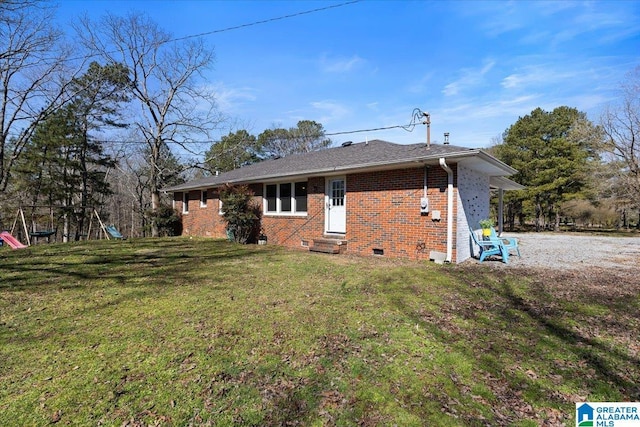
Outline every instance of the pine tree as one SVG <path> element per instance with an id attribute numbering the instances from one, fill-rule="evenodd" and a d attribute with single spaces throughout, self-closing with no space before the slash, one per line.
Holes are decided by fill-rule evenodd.
<path id="1" fill-rule="evenodd" d="M 71 204 L 78 206 L 74 211 L 77 221 L 75 240 L 79 240 L 89 208 L 101 203 L 104 196 L 110 194 L 110 189 L 105 176 L 107 170 L 115 165 L 114 159 L 105 154 L 102 144 L 95 139 L 91 137 L 91 132 L 99 130 L 104 127 L 122 128 L 127 126 L 121 120 L 119 109 L 121 104 L 130 101 L 126 91 L 130 87 L 129 72 L 125 66 L 117 63 L 104 66 L 92 61 L 87 72 L 81 77 L 73 80 L 71 87 L 75 94 L 72 101 L 67 107 L 76 120 L 78 130 L 75 157 L 78 166 L 77 170 L 80 180 L 79 200 L 70 200 Z"/>
<path id="2" fill-rule="evenodd" d="M 601 137 L 601 132 L 586 118 L 586 114 L 574 108 L 562 106 L 550 112 L 537 108 L 529 115 L 522 117 L 503 134 L 503 143 L 494 147 L 494 153 L 498 158 L 519 171 L 514 179 L 528 188 L 512 193 L 507 202 L 512 208 L 521 209 L 517 212 L 511 211 L 513 216 L 520 216 L 521 222 L 528 210 L 532 210 L 534 214 L 536 229 L 540 229 L 542 219 L 549 216 L 554 222 L 554 228 L 558 230 L 560 221 L 560 204 L 564 201 L 577 197 L 584 197 L 584 192 L 587 187 L 589 174 L 592 163 L 598 159 L 596 152 L 597 142 Z"/>
<path id="3" fill-rule="evenodd" d="M 124 94 L 128 81 L 126 69 L 119 65 L 101 66 L 93 62 L 84 76 L 73 80 L 70 86 L 74 93 L 72 100 L 66 105 L 56 111 L 45 121 L 38 126 L 25 148 L 18 169 L 19 187 L 24 193 L 29 194 L 32 205 L 43 204 L 50 206 L 59 206 L 64 220 L 64 240 L 71 236 L 71 224 L 75 225 L 75 241 L 84 233 L 86 217 L 92 212 L 88 209 L 101 203 L 103 198 L 111 192 L 106 179 L 106 171 L 115 165 L 114 159 L 106 154 L 102 145 L 91 133 L 105 126 L 120 127 L 125 126 L 118 122 L 118 105 L 128 100 Z"/>
<path id="4" fill-rule="evenodd" d="M 222 137 L 220 141 L 213 144 L 205 154 L 205 159 L 206 167 L 213 175 L 217 172 L 225 172 L 259 161 L 259 146 L 256 137 L 250 134 L 245 130 L 240 130 Z"/>

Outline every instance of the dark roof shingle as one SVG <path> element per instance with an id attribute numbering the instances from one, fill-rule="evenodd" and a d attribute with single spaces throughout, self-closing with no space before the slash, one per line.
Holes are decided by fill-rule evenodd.
<path id="1" fill-rule="evenodd" d="M 380 166 L 399 165 L 410 162 L 424 161 L 454 154 L 462 156 L 480 152 L 478 150 L 448 145 L 432 144 L 428 149 L 425 143 L 405 145 L 396 144 L 380 140 L 367 141 L 307 153 L 290 155 L 282 158 L 267 160 L 256 163 L 217 175 L 199 179 L 164 189 L 164 191 L 171 192 L 218 186 L 227 183 L 246 183 L 257 182 L 271 179 L 301 176 L 311 176 L 315 174 L 324 174 L 337 171 L 349 171 Z"/>

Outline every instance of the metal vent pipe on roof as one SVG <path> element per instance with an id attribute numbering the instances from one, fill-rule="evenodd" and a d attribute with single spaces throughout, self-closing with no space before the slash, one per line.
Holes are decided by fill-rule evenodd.
<path id="1" fill-rule="evenodd" d="M 426 112 L 424 112 L 422 113 L 425 118 L 422 123 L 426 125 L 427 139 L 426 144 L 427 142 L 427 148 L 430 148 L 430 123 L 431 125 L 430 117 L 430 113 Z"/>
<path id="2" fill-rule="evenodd" d="M 450 136 L 449 132 L 445 132 L 444 135 L 444 140 L 443 144 L 445 145 L 449 145 L 449 134 Z"/>

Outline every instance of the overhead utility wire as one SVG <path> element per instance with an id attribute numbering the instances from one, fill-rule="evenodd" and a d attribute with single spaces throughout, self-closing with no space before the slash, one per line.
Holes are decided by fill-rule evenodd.
<path id="1" fill-rule="evenodd" d="M 305 15 L 319 12 L 358 3 L 363 0 L 354 0 L 319 8 L 313 9 L 267 19 L 252 22 L 196 34 L 173 38 L 159 43 L 161 45 L 184 40 L 222 33 L 230 31 L 278 21 Z M 87 55 L 69 58 L 64 61 L 68 62 L 88 59 L 99 56 L 100 54 L 87 54 Z M 35 64 L 30 64 L 24 66 L 26 67 L 30 67 L 44 64 L 49 65 L 58 60 L 51 57 L 51 59 L 44 59 Z M 115 50 L 108 52 L 110 54 L 117 53 L 119 52 Z"/>
<path id="2" fill-rule="evenodd" d="M 319 12 L 352 4 L 360 2 L 362 0 L 354 0 L 337 4 L 305 11 L 295 13 L 278 17 L 261 20 L 250 23 L 233 26 L 217 30 L 181 37 L 170 40 L 168 42 L 180 41 L 185 39 L 201 37 L 210 35 L 234 30 L 268 23 L 291 18 L 313 13 Z"/>
<path id="3" fill-rule="evenodd" d="M 325 133 L 324 136 L 334 136 L 377 131 L 401 128 L 410 132 L 412 131 L 416 124 L 417 123 L 411 123 L 406 125 L 396 125 L 384 127 L 344 131 Z M 204 140 L 198 141 L 195 140 L 191 141 L 185 141 L 181 142 L 171 141 L 166 141 L 167 143 L 182 144 L 212 144 L 222 142 L 222 140 Z M 149 141 L 139 140 L 125 140 L 121 141 L 113 140 L 98 140 L 103 143 L 124 144 L 141 144 L 146 143 Z M 290 137 L 287 139 L 293 139 L 296 137 Z M 411 131 L 407 129 L 411 127 Z"/>
<path id="4" fill-rule="evenodd" d="M 323 134 L 326 136 L 332 136 L 359 133 L 386 130 L 392 129 L 401 128 L 410 132 L 412 131 L 416 124 L 417 123 L 411 123 L 407 125 L 396 125 L 384 127 L 357 130 L 328 133 Z M 412 128 L 409 131 L 408 128 Z"/>
<path id="5" fill-rule="evenodd" d="M 398 125 L 383 127 L 368 129 L 348 131 L 335 132 L 331 133 L 325 133 L 325 136 L 331 136 L 349 134 L 376 131 L 393 129 L 400 128 L 411 133 L 417 124 L 423 124 L 421 121 L 424 114 L 419 108 L 414 108 L 412 114 L 412 118 L 410 123 L 406 125 Z"/>
<path id="6" fill-rule="evenodd" d="M 331 136 L 367 132 L 400 128 L 411 133 L 417 124 L 426 124 L 423 118 L 426 114 L 422 112 L 419 108 L 414 108 L 412 114 L 412 118 L 410 123 L 406 125 L 398 125 L 383 127 L 358 130 L 327 133 L 323 136 Z M 129 144 L 142 144 L 148 141 L 100 141 L 104 143 Z M 200 165 L 205 164 L 208 160 L 212 160 L 214 158 L 204 159 L 203 162 L 198 161 L 191 164 L 186 168 L 200 168 Z M 188 141 L 188 143 L 197 144 L 213 144 L 223 142 L 220 140 L 216 141 Z M 234 151 L 238 147 L 229 147 L 215 157 Z M 198 155 L 202 155 L 206 153 L 195 153 L 187 149 L 191 154 Z M 179 144 L 186 149 L 184 146 L 185 142 Z"/>
<path id="7" fill-rule="evenodd" d="M 399 128 L 411 133 L 417 124 L 426 124 L 421 121 L 424 113 L 418 108 L 414 108 L 412 115 L 411 123 L 404 125 L 395 125 L 384 127 L 373 128 L 345 131 L 341 131 L 328 133 L 324 133 L 324 136 L 332 136 L 343 135 L 384 130 L 397 129 Z M 213 144 L 222 142 L 222 140 L 211 140 L 197 141 L 194 140 L 190 141 L 184 141 L 180 142 L 174 141 L 166 141 L 167 143 L 186 144 Z M 149 142 L 141 140 L 137 141 L 133 140 L 118 141 L 114 140 L 98 140 L 103 143 L 124 144 L 143 144 Z M 291 137 L 288 139 L 293 139 L 296 137 Z"/>

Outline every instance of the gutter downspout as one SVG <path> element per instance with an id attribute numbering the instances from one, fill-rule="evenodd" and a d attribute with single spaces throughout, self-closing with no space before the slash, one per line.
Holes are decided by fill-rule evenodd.
<path id="1" fill-rule="evenodd" d="M 448 175 L 447 196 L 447 230 L 446 257 L 445 262 L 452 262 L 453 231 L 453 171 L 446 163 L 445 158 L 440 158 L 439 161 L 440 166 L 446 171 Z"/>

